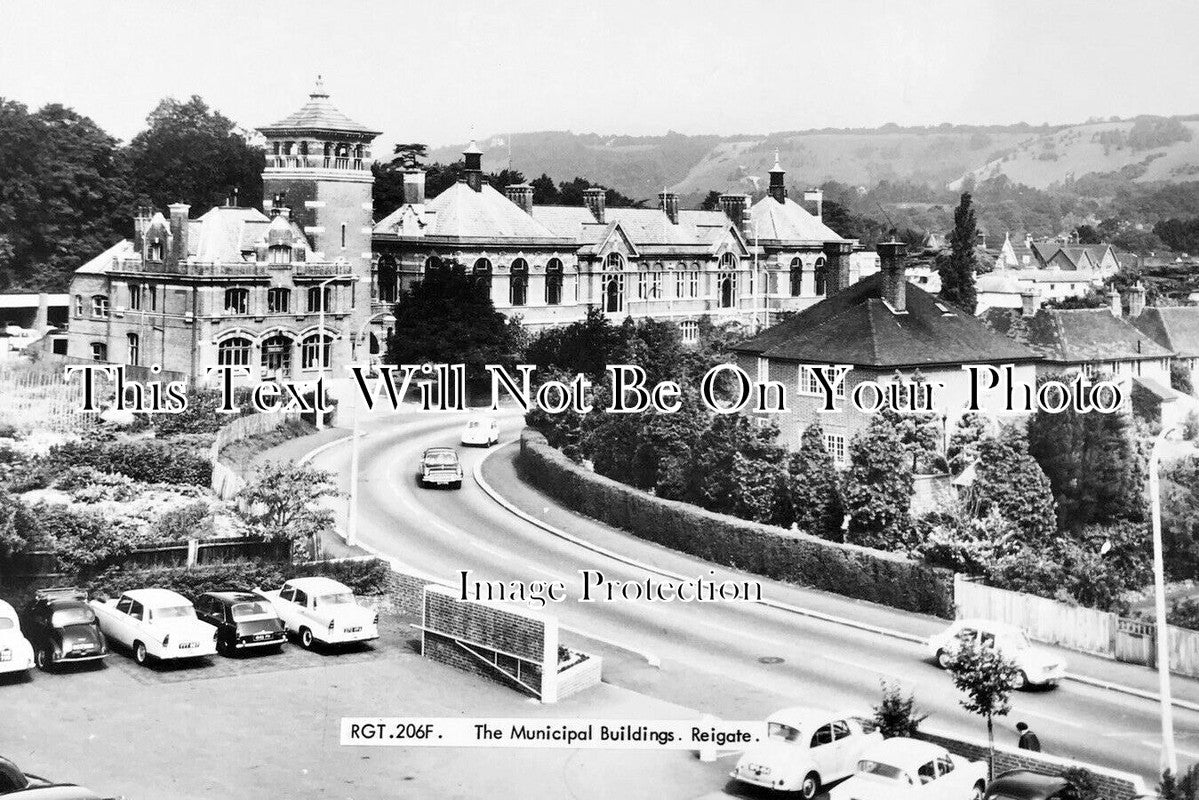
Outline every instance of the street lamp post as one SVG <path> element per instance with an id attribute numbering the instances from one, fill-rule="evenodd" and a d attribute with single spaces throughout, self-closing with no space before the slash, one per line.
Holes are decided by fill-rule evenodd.
<path id="1" fill-rule="evenodd" d="M 1174 741 L 1173 713 L 1170 687 L 1169 654 L 1164 573 L 1164 562 L 1161 523 L 1159 465 L 1160 461 L 1159 448 L 1174 428 L 1164 428 L 1153 443 L 1149 459 L 1149 489 L 1151 508 L 1155 602 L 1155 618 L 1156 662 L 1158 673 L 1161 710 L 1162 748 L 1160 767 L 1176 775 L 1178 767 Z"/>
<path id="2" fill-rule="evenodd" d="M 326 367 L 325 328 L 325 316 L 326 306 L 325 287 L 334 281 L 345 280 L 355 283 L 359 280 L 357 276 L 350 274 L 333 275 L 317 284 L 319 305 L 318 324 L 318 392 L 323 395 L 323 385 L 320 380 L 324 377 Z M 317 430 L 323 430 L 325 426 L 324 410 L 317 410 L 314 414 Z M 323 406 L 324 396 L 316 398 L 317 393 L 313 393 L 317 402 Z"/>
<path id="3" fill-rule="evenodd" d="M 359 439 L 361 435 L 360 426 L 360 413 L 355 410 L 351 440 L 351 452 L 349 502 L 347 518 L 346 545 L 352 546 L 356 545 L 358 522 L 358 501 L 359 455 L 360 450 Z M 386 315 L 390 312 L 382 311 L 370 315 L 365 321 L 358 332 L 355 341 L 361 339 L 370 323 L 377 317 Z"/>

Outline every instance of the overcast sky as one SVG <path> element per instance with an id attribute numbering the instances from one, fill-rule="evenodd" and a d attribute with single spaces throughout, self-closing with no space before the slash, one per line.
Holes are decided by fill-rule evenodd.
<path id="1" fill-rule="evenodd" d="M 189 2 L 0 0 L 0 95 L 36 106 L 56 100 L 85 113 L 119 138 L 131 138 L 160 97 L 198 95 L 246 127 L 269 123 L 299 108 L 320 72 L 334 103 L 352 118 L 383 131 L 376 153 L 398 140 L 442 144 L 515 131 L 547 129 L 629 134 L 766 132 L 824 127 L 957 123 L 1078 122 L 1094 116 L 1199 113 L 1199 4 L 1192 0 L 1130 2 L 1059 0 L 912 0 L 905 2 L 767 0 L 560 0 L 333 2 Z"/>

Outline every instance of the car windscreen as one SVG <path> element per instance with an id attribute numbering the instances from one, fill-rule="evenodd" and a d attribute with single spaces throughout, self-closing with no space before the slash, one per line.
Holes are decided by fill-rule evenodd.
<path id="1" fill-rule="evenodd" d="M 14 628 L 15 624 L 13 620 L 9 618 L 5 617 L 0 617 L 0 630 L 9 630 Z"/>
<path id="2" fill-rule="evenodd" d="M 799 741 L 801 738 L 801 731 L 791 726 L 771 721 L 768 725 L 768 738 L 789 742 Z"/>
<path id="3" fill-rule="evenodd" d="M 314 605 L 319 606 L 354 604 L 354 599 L 353 594 L 349 592 L 343 593 L 335 593 L 323 595 L 316 597 Z"/>
<path id="4" fill-rule="evenodd" d="M 250 617 L 272 614 L 272 611 L 265 602 L 249 602 L 235 603 L 231 609 L 233 619 L 242 619 Z"/>
<path id="5" fill-rule="evenodd" d="M 156 620 L 195 617 L 193 606 L 174 606 L 155 609 L 152 610 L 152 617 Z"/>
<path id="6" fill-rule="evenodd" d="M 426 454 L 425 459 L 426 464 L 433 465 L 450 465 L 455 464 L 457 460 L 455 454 L 451 452 L 438 452 L 436 453 L 430 453 Z"/>
<path id="7" fill-rule="evenodd" d="M 482 421 L 478 420 L 472 420 L 467 423 L 467 429 L 477 429 L 483 425 Z"/>
<path id="8" fill-rule="evenodd" d="M 57 610 L 53 612 L 51 619 L 51 626 L 58 628 L 63 628 L 72 625 L 92 624 L 96 619 L 94 614 L 89 608 L 83 607 L 72 607 Z"/>
<path id="9" fill-rule="evenodd" d="M 858 762 L 858 772 L 873 775 L 907 784 L 913 784 L 911 777 L 903 770 L 887 764 L 871 760 L 863 760 Z"/>

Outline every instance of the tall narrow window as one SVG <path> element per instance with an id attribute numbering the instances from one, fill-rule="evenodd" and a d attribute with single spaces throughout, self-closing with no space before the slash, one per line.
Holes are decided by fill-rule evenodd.
<path id="1" fill-rule="evenodd" d="M 290 310 L 290 289 L 283 287 L 274 287 L 267 290 L 267 297 L 268 313 L 288 313 Z"/>
<path id="2" fill-rule="evenodd" d="M 319 313 L 322 311 L 329 313 L 332 307 L 332 288 L 328 286 L 313 286 L 308 289 L 307 296 L 307 309 L 309 313 Z"/>
<path id="3" fill-rule="evenodd" d="M 720 308 L 731 308 L 735 305 L 736 299 L 736 278 L 735 274 L 729 273 L 721 273 L 718 280 L 719 304 Z"/>
<path id="4" fill-rule="evenodd" d="M 473 275 L 476 282 L 486 287 L 486 291 L 490 292 L 492 281 L 492 266 L 490 261 L 485 258 L 480 258 L 474 263 L 473 270 Z"/>
<path id="5" fill-rule="evenodd" d="M 286 264 L 292 262 L 292 248 L 286 245 L 279 244 L 270 246 L 269 251 L 269 259 L 271 264 Z"/>
<path id="6" fill-rule="evenodd" d="M 618 313 L 624 310 L 624 276 L 618 273 L 606 276 L 604 286 L 604 311 L 607 313 Z"/>
<path id="7" fill-rule="evenodd" d="M 161 241 L 154 241 L 149 244 L 147 254 L 147 261 L 161 262 L 163 259 L 163 245 Z"/>
<path id="8" fill-rule="evenodd" d="M 248 313 L 249 297 L 249 289 L 241 287 L 233 287 L 225 290 L 224 299 L 224 310 L 227 315 L 245 315 Z"/>
<path id="9" fill-rule="evenodd" d="M 815 286 L 815 295 L 822 296 L 826 294 L 826 260 L 822 257 L 817 257 L 814 268 Z"/>
<path id="10" fill-rule="evenodd" d="M 791 259 L 789 272 L 790 284 L 790 296 L 795 297 L 801 296 L 802 291 L 802 261 L 798 258 Z"/>
<path id="11" fill-rule="evenodd" d="M 149 309 L 152 312 L 157 311 L 157 286 L 150 284 L 145 287 L 146 296 L 148 301 Z"/>
<path id="12" fill-rule="evenodd" d="M 332 337 L 327 334 L 321 335 L 315 334 L 303 340 L 301 353 L 303 369 L 327 369 L 331 362 L 331 349 Z"/>
<path id="13" fill-rule="evenodd" d="M 140 364 L 140 339 L 138 334 L 130 332 L 127 336 L 127 364 L 136 366 Z"/>
<path id="14" fill-rule="evenodd" d="M 397 268 L 395 258 L 390 255 L 384 255 L 379 261 L 376 280 L 378 301 L 387 302 L 395 302 L 397 298 Z"/>
<path id="15" fill-rule="evenodd" d="M 261 349 L 261 365 L 264 379 L 276 379 L 281 377 L 285 378 L 291 375 L 293 341 L 285 335 L 277 334 L 263 341 Z"/>
<path id="16" fill-rule="evenodd" d="M 546 269 L 546 283 L 545 287 L 546 295 L 545 300 L 547 305 L 559 305 L 562 301 L 563 267 L 561 260 L 552 257 L 547 264 Z"/>
<path id="17" fill-rule="evenodd" d="M 512 306 L 525 306 L 527 301 L 528 271 L 527 262 L 522 258 L 518 258 L 512 264 L 510 272 L 510 294 L 509 301 Z"/>
<path id="18" fill-rule="evenodd" d="M 142 285 L 139 283 L 132 283 L 128 285 L 129 305 L 129 310 L 141 310 L 142 306 Z"/>
<path id="19" fill-rule="evenodd" d="M 346 246 L 347 236 L 347 226 L 344 222 L 341 226 L 341 247 L 344 249 Z"/>
<path id="20" fill-rule="evenodd" d="M 78 317 L 82 317 L 84 313 L 84 303 L 82 295 L 75 295 L 75 315 Z"/>

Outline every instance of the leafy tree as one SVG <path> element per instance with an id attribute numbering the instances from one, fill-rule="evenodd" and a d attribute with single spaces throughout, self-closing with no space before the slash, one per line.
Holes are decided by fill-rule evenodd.
<path id="1" fill-rule="evenodd" d="M 533 201 L 535 205 L 557 205 L 560 201 L 560 194 L 556 184 L 547 174 L 544 173 L 540 176 L 532 180 L 530 184 L 533 188 Z"/>
<path id="2" fill-rule="evenodd" d="M 1185 458 L 1162 465 L 1160 471 L 1163 544 L 1166 568 L 1174 580 L 1199 579 L 1199 460 L 1193 454 Z"/>
<path id="3" fill-rule="evenodd" d="M 825 448 L 823 431 L 818 422 L 807 427 L 801 437 L 799 449 L 790 455 L 787 465 L 787 486 L 792 515 L 797 526 L 805 532 L 835 540 L 842 539 L 842 527 L 845 511 L 838 473 L 831 456 Z"/>
<path id="4" fill-rule="evenodd" d="M 19 498 L 0 488 L 0 559 L 7 558 L 28 548 L 38 535 L 36 523 L 25 503 Z"/>
<path id="5" fill-rule="evenodd" d="M 238 494 L 242 504 L 241 516 L 253 532 L 269 540 L 283 540 L 291 542 L 297 549 L 322 532 L 329 530 L 334 524 L 334 512 L 320 504 L 321 498 L 337 496 L 332 473 L 305 465 L 290 463 L 268 463 L 259 467 L 253 480 Z"/>
<path id="6" fill-rule="evenodd" d="M 225 204 L 233 188 L 239 189 L 239 205 L 260 207 L 263 199 L 262 174 L 265 164 L 264 152 L 247 142 L 246 136 L 233 122 L 218 111 L 211 109 L 201 97 L 194 95 L 184 103 L 170 97 L 161 100 L 147 118 L 147 128 L 135 136 L 128 146 L 133 191 L 138 203 L 161 209 L 171 203 L 186 203 L 199 210 Z"/>
<path id="7" fill-rule="evenodd" d="M 977 412 L 969 412 L 959 418 L 949 439 L 946 450 L 947 461 L 951 474 L 957 475 L 978 458 L 978 444 L 987 433 L 989 428 L 988 420 L 986 416 Z"/>
<path id="8" fill-rule="evenodd" d="M 411 169 L 420 167 L 423 161 L 427 157 L 428 145 L 421 143 L 399 143 L 394 146 L 392 164 L 402 169 Z"/>
<path id="9" fill-rule="evenodd" d="M 1053 494 L 1049 480 L 1034 458 L 1029 455 L 1023 437 L 1007 431 L 1002 437 L 986 437 L 977 444 L 977 464 L 974 483 L 970 491 L 970 500 L 974 517 L 984 517 L 993 512 L 1016 526 L 1025 542 L 1036 543 L 1044 541 L 1056 534 L 1056 518 Z"/>
<path id="10" fill-rule="evenodd" d="M 1077 227 L 1075 231 L 1077 235 L 1079 244 L 1085 245 L 1100 244 L 1104 241 L 1098 231 L 1092 225 L 1084 224 Z"/>
<path id="11" fill-rule="evenodd" d="M 880 703 L 874 706 L 874 722 L 884 738 L 904 737 L 909 738 L 916 736 L 919 724 L 929 717 L 927 713 L 918 713 L 915 709 L 914 694 L 908 693 L 905 697 L 898 682 L 881 681 L 882 697 Z"/>
<path id="12" fill-rule="evenodd" d="M 1102 798 L 1096 777 L 1093 773 L 1082 767 L 1072 766 L 1063 771 L 1062 777 L 1066 779 L 1073 793 L 1068 800 L 1101 800 Z"/>
<path id="13" fill-rule="evenodd" d="M 978 237 L 978 231 L 970 193 L 963 193 L 954 214 L 954 227 L 950 239 L 950 255 L 938 259 L 938 269 L 941 280 L 941 298 L 973 314 L 976 308 L 975 273 L 977 269 L 975 249 Z"/>
<path id="14" fill-rule="evenodd" d="M 1158 787 L 1158 792 L 1162 800 L 1199 800 L 1199 763 L 1190 766 L 1178 777 L 1168 770 L 1163 774 Z"/>
<path id="15" fill-rule="evenodd" d="M 708 211 L 717 210 L 719 209 L 719 199 L 721 195 L 721 192 L 714 190 L 710 190 L 705 197 L 700 206 L 700 210 Z"/>
<path id="16" fill-rule="evenodd" d="M 1170 375 L 1171 387 L 1177 391 L 1187 394 L 1192 394 L 1194 390 L 1192 373 L 1188 365 L 1184 362 L 1180 360 L 1174 360 L 1171 364 L 1171 371 Z"/>
<path id="17" fill-rule="evenodd" d="M 884 415 L 876 415 L 866 430 L 854 437 L 850 444 L 851 466 L 846 477 L 845 504 L 849 518 L 848 541 L 864 546 L 890 550 L 904 549 L 910 544 L 911 524 L 909 510 L 913 487 L 911 460 L 904 448 L 902 440 L 894 424 Z"/>
<path id="18" fill-rule="evenodd" d="M 996 647 L 986 646 L 973 642 L 964 642 L 958 648 L 948 664 L 948 669 L 957 688 L 966 695 L 959 702 L 968 711 L 985 718 L 987 726 L 989 750 L 988 767 L 989 779 L 994 777 L 994 744 L 993 717 L 1004 716 L 1011 710 L 1010 699 L 1018 677 L 1018 669 L 1014 663 L 1004 657 Z"/>
<path id="19" fill-rule="evenodd" d="M 719 513 L 726 513 L 759 522 L 778 522 L 782 503 L 781 487 L 784 483 L 784 449 L 775 443 L 778 431 L 776 427 L 758 428 L 744 414 L 714 415 L 709 425 L 697 441 L 692 466 L 692 502 Z"/>

